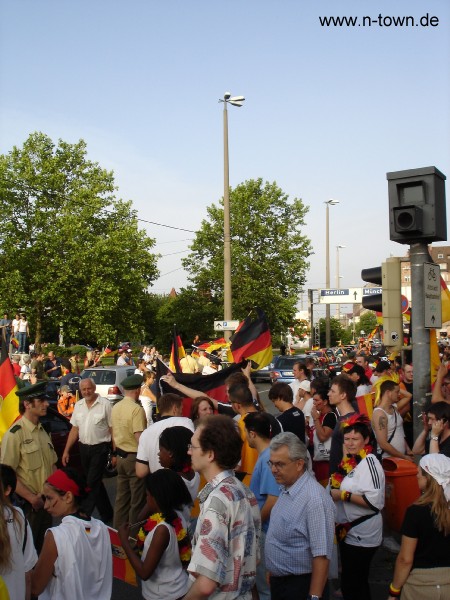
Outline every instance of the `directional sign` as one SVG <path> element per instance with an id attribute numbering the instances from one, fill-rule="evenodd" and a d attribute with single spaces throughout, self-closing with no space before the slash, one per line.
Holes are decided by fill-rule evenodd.
<path id="1" fill-rule="evenodd" d="M 364 297 L 382 294 L 382 288 L 380 287 L 374 287 L 370 288 L 364 288 L 362 289 L 363 295 Z"/>
<path id="2" fill-rule="evenodd" d="M 440 268 L 438 264 L 425 262 L 423 266 L 424 270 L 424 326 L 426 328 L 442 328 L 442 313 L 441 296 L 440 273 Z"/>
<path id="3" fill-rule="evenodd" d="M 214 330 L 217 331 L 232 331 L 236 330 L 239 324 L 239 320 L 234 320 L 230 321 L 214 321 Z"/>
<path id="4" fill-rule="evenodd" d="M 319 302 L 327 304 L 348 304 L 361 303 L 362 299 L 362 288 L 344 288 L 342 289 L 323 289 L 319 290 Z"/>

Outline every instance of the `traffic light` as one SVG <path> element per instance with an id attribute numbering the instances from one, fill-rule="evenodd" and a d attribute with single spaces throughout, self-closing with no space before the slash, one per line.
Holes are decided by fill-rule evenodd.
<path id="1" fill-rule="evenodd" d="M 400 258 L 388 258 L 381 266 L 362 270 L 360 275 L 364 281 L 382 286 L 382 293 L 376 292 L 370 293 L 371 288 L 364 288 L 362 302 L 363 307 L 371 310 L 382 312 L 383 318 L 384 345 L 392 347 L 398 347 L 402 346 L 403 340 L 403 329 L 401 299 Z"/>

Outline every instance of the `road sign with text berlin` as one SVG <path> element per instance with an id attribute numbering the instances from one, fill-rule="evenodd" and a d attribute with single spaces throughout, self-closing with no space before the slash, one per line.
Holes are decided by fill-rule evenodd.
<path id="1" fill-rule="evenodd" d="M 332 304 L 348 304 L 361 303 L 362 299 L 363 291 L 366 291 L 361 288 L 343 288 L 341 289 L 323 289 L 319 290 L 319 303 Z"/>

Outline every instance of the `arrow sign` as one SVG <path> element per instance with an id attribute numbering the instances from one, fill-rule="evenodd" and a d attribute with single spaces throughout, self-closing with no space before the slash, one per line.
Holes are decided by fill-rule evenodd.
<path id="1" fill-rule="evenodd" d="M 323 289 L 319 290 L 319 303 L 332 304 L 348 304 L 361 303 L 362 299 L 362 288 L 344 288 L 342 289 Z"/>

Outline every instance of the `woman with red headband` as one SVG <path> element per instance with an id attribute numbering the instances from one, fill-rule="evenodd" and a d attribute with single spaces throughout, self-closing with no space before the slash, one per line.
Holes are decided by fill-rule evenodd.
<path id="1" fill-rule="evenodd" d="M 110 600 L 112 591 L 112 557 L 110 539 L 107 527 L 99 520 L 85 515 L 82 511 L 82 502 L 87 492 L 82 476 L 72 468 L 57 469 L 47 480 L 43 488 L 44 507 L 52 517 L 63 519 L 60 525 L 47 530 L 40 556 L 32 575 L 32 594 L 46 600 L 65 600 L 79 598 L 86 600 Z"/>

